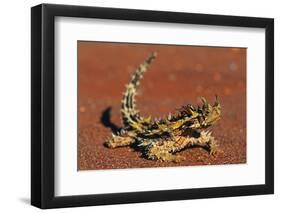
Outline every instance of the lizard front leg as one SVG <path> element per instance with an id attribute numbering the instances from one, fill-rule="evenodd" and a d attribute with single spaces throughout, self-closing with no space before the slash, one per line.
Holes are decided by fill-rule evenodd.
<path id="1" fill-rule="evenodd" d="M 211 155 L 215 156 L 217 153 L 217 147 L 218 147 L 217 143 L 215 139 L 211 134 L 211 132 L 207 131 L 203 131 L 200 133 L 200 137 L 197 139 L 196 144 L 197 145 L 202 147 L 208 150 L 210 155 Z"/>

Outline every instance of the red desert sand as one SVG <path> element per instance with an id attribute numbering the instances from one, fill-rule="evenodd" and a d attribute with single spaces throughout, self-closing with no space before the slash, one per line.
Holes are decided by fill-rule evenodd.
<path id="1" fill-rule="evenodd" d="M 167 45 L 155 45 L 125 44 L 98 42 L 80 42 L 78 44 L 78 134 L 78 170 L 109 169 L 179 166 L 204 165 L 231 164 L 246 163 L 246 48 L 227 48 Z M 142 80 L 138 89 L 137 106 L 143 116 L 162 117 L 182 106 L 189 103 L 195 105 L 201 104 L 199 97 L 204 96 L 209 102 L 213 103 L 217 94 L 222 106 L 222 115 L 221 120 L 212 126 L 213 136 L 218 140 L 219 152 L 215 157 L 209 155 L 207 151 L 201 148 L 188 148 L 176 154 L 184 156 L 186 160 L 178 163 L 148 160 L 142 157 L 140 152 L 136 151 L 129 147 L 110 149 L 103 145 L 106 139 L 114 129 L 121 127 L 120 110 L 122 95 L 125 89 L 125 85 L 129 80 L 131 74 L 138 65 L 154 51 L 158 52 L 158 56 L 149 69 Z"/>

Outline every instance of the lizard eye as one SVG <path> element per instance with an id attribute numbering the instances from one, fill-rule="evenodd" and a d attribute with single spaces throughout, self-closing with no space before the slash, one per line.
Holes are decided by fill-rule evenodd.
<path id="1" fill-rule="evenodd" d="M 204 120 L 204 117 L 203 116 L 199 116 L 198 119 L 198 120 L 201 125 Z"/>

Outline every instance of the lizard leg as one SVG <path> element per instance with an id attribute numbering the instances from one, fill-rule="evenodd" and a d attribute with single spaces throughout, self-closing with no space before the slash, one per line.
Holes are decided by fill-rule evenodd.
<path id="1" fill-rule="evenodd" d="M 107 141 L 103 144 L 107 147 L 110 148 L 114 148 L 118 147 L 127 146 L 133 143 L 134 142 L 134 138 L 128 135 L 122 135 L 124 136 L 120 135 L 121 136 L 113 134 L 112 133 L 112 137 L 106 140 Z"/>
<path id="2" fill-rule="evenodd" d="M 217 151 L 217 147 L 218 147 L 215 139 L 212 135 L 211 137 L 211 132 L 206 131 L 202 131 L 200 136 L 197 141 L 196 145 L 198 145 L 208 150 L 210 155 L 216 155 Z"/>
<path id="3" fill-rule="evenodd" d="M 165 162 L 174 162 L 176 163 L 181 161 L 185 159 L 184 157 L 178 155 L 174 155 L 173 153 L 175 141 L 171 140 L 167 140 L 163 142 L 155 142 L 148 145 L 145 150 L 144 153 L 148 159 L 155 160 L 159 160 Z"/>

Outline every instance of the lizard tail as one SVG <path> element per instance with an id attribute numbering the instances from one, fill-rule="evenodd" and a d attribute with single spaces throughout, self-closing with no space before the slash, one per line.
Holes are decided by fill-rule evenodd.
<path id="1" fill-rule="evenodd" d="M 123 92 L 123 97 L 122 101 L 121 110 L 122 119 L 125 126 L 129 126 L 133 128 L 140 128 L 140 126 L 139 125 L 146 119 L 139 117 L 139 112 L 136 108 L 136 104 L 135 97 L 137 93 L 137 88 L 139 84 L 141 79 L 142 79 L 144 74 L 147 70 L 149 66 L 153 61 L 156 58 L 157 54 L 156 52 L 153 52 L 143 63 L 138 66 L 132 75 L 130 80 L 128 84 L 126 85 L 126 89 L 124 93 Z"/>

